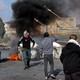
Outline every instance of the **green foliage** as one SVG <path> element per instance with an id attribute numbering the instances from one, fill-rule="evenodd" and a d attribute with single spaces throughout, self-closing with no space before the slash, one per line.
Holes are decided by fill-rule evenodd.
<path id="1" fill-rule="evenodd" d="M 0 19 L 0 38 L 3 38 L 5 31 L 4 24 L 1 18 Z"/>

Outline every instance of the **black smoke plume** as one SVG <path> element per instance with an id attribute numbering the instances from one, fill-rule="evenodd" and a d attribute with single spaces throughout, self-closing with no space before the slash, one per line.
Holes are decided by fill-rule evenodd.
<path id="1" fill-rule="evenodd" d="M 56 18 L 56 16 L 54 16 L 48 11 L 44 8 L 44 5 L 46 5 L 51 9 L 57 13 L 57 14 L 61 16 L 64 15 L 60 12 L 58 10 L 55 5 L 52 4 L 55 3 L 50 1 L 50 0 L 45 1 L 47 0 L 17 0 L 17 2 L 13 3 L 12 6 L 13 13 L 14 21 L 12 25 L 12 27 L 15 27 L 17 32 L 19 35 L 22 34 L 25 29 L 26 29 L 30 32 L 33 31 L 37 31 L 37 25 L 40 25 L 36 22 L 35 22 L 34 18 L 38 19 L 40 21 L 45 24 L 48 24 L 51 20 Z"/>
<path id="2" fill-rule="evenodd" d="M 73 9 L 74 4 L 75 0 L 73 0 L 74 2 L 72 3 L 72 0 L 17 0 L 16 2 L 12 4 L 13 16 L 14 20 L 12 26 L 12 27 L 16 28 L 17 33 L 20 34 L 18 35 L 23 34 L 23 32 L 26 28 L 30 33 L 31 31 L 35 32 L 37 31 L 38 33 L 37 28 L 39 25 L 34 19 L 35 18 L 42 22 L 42 23 L 46 25 L 52 20 L 54 21 L 57 17 L 49 12 L 44 6 L 45 5 L 54 12 L 61 17 L 68 17 L 69 11 L 71 11 L 71 9 Z M 78 4 L 77 6 L 79 6 Z M 77 1 L 76 2 L 77 4 Z"/>

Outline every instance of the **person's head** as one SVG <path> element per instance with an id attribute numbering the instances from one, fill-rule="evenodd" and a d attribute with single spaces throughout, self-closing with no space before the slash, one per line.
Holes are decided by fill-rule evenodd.
<path id="1" fill-rule="evenodd" d="M 70 39 L 78 40 L 77 39 L 77 35 L 73 34 L 71 34 L 69 38 Z"/>
<path id="2" fill-rule="evenodd" d="M 44 35 L 44 37 L 49 37 L 49 33 L 47 32 L 45 32 Z"/>
<path id="3" fill-rule="evenodd" d="M 26 29 L 23 34 L 24 37 L 27 38 L 29 37 L 29 34 Z"/>

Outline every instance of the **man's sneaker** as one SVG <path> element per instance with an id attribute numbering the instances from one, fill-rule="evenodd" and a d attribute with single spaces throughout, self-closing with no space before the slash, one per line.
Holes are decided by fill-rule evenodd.
<path id="1" fill-rule="evenodd" d="M 27 68 L 30 68 L 30 65 L 28 65 Z"/>
<path id="2" fill-rule="evenodd" d="M 56 79 L 56 77 L 52 74 L 49 76 L 53 79 Z"/>
<path id="3" fill-rule="evenodd" d="M 45 80 L 48 80 L 48 77 L 45 77 Z"/>
<path id="4" fill-rule="evenodd" d="M 28 68 L 26 67 L 24 67 L 24 70 Z"/>

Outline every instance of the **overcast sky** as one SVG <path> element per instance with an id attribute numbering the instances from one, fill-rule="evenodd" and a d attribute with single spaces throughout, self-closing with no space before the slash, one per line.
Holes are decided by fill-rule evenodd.
<path id="1" fill-rule="evenodd" d="M 0 18 L 2 18 L 3 22 L 5 22 L 10 21 L 12 17 L 12 13 L 11 4 L 17 0 L 0 0 Z"/>

